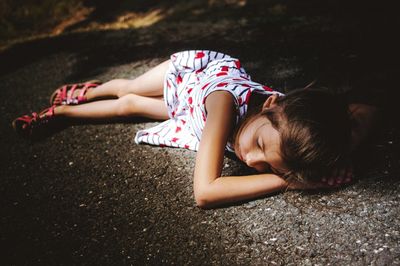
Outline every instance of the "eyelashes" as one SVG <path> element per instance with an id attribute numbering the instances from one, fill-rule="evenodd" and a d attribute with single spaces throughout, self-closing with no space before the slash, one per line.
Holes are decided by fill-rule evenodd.
<path id="1" fill-rule="evenodd" d="M 261 139 L 259 136 L 256 141 L 257 147 L 261 150 L 263 150 L 263 148 L 261 144 Z"/>

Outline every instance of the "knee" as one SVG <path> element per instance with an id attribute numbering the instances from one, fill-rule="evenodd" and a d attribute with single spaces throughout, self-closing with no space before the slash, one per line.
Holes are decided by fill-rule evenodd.
<path id="1" fill-rule="evenodd" d="M 133 94 L 127 94 L 118 99 L 117 102 L 118 106 L 117 111 L 117 115 L 120 117 L 127 117 L 133 115 L 137 113 L 137 95 Z"/>
<path id="2" fill-rule="evenodd" d="M 124 96 L 132 93 L 131 87 L 133 86 L 133 82 L 132 80 L 122 79 L 116 79 L 115 81 L 115 85 L 118 87 L 117 96 L 120 98 Z"/>

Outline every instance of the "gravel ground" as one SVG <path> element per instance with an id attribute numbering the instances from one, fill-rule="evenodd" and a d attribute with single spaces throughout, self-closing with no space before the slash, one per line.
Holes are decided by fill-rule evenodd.
<path id="1" fill-rule="evenodd" d="M 134 144 L 133 137 L 137 130 L 154 125 L 153 121 L 136 121 L 125 123 L 78 125 L 70 126 L 36 142 L 25 141 L 13 133 L 10 123 L 15 117 L 30 111 L 37 111 L 47 105 L 49 95 L 60 84 L 91 79 L 132 78 L 167 58 L 170 53 L 189 48 L 205 48 L 223 51 L 238 57 L 255 80 L 269 84 L 283 92 L 317 77 L 329 86 L 345 89 L 353 77 L 359 78 L 370 75 L 367 68 L 352 69 L 354 56 L 363 54 L 364 50 L 354 48 L 358 42 L 350 37 L 357 31 L 357 19 L 350 16 L 317 16 L 312 12 L 324 12 L 323 6 L 317 11 L 307 6 L 289 6 L 283 15 L 271 6 L 216 9 L 206 21 L 201 21 L 207 14 L 197 12 L 186 23 L 171 18 L 151 27 L 138 30 L 115 30 L 66 34 L 58 37 L 33 41 L 15 46 L 0 54 L 1 124 L 0 228 L 1 260 L 3 265 L 156 265 L 161 264 L 210 265 L 400 265 L 399 183 L 399 129 L 394 125 L 385 124 L 381 133 L 362 153 L 364 158 L 358 162 L 357 181 L 344 189 L 317 193 L 287 192 L 245 203 L 212 210 L 201 210 L 195 206 L 192 191 L 192 177 L 195 153 L 190 151 Z M 226 157 L 224 175 L 241 174 L 249 171 L 236 160 Z M 367 58 L 380 62 L 381 58 L 373 54 Z M 216 14 L 223 11 L 222 16 L 217 18 Z M 390 70 L 390 61 L 384 61 Z M 272 12 L 269 17 L 262 12 Z M 366 59 L 361 57 L 360 66 Z"/>

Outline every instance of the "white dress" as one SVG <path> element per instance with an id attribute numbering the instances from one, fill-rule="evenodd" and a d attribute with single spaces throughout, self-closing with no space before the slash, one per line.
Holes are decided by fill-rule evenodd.
<path id="1" fill-rule="evenodd" d="M 165 77 L 164 84 L 164 100 L 168 109 L 169 119 L 151 128 L 136 132 L 135 143 L 144 143 L 161 146 L 178 147 L 197 151 L 207 116 L 205 105 L 205 100 L 210 93 L 220 90 L 227 91 L 232 94 L 236 107 L 236 124 L 243 118 L 247 111 L 249 99 L 252 92 L 267 94 L 282 94 L 264 85 L 251 81 L 250 77 L 241 66 L 240 61 L 225 54 L 213 51 L 200 50 L 179 52 L 172 55 L 168 70 Z M 228 142 L 226 146 L 227 151 L 234 152 L 232 144 Z"/>

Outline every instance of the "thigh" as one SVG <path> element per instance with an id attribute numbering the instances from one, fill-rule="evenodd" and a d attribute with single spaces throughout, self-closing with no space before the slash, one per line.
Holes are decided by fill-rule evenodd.
<path id="1" fill-rule="evenodd" d="M 167 60 L 160 64 L 138 77 L 133 80 L 128 81 L 123 91 L 122 95 L 130 94 L 130 93 L 142 96 L 162 98 L 163 94 L 164 80 L 165 76 L 170 60 Z"/>
<path id="2" fill-rule="evenodd" d="M 168 109 L 163 99 L 162 98 L 141 96 L 139 95 L 130 94 L 120 99 L 126 98 L 128 100 L 127 102 L 131 107 L 132 112 L 134 115 L 160 120 L 165 120 L 169 119 L 168 113 Z"/>

